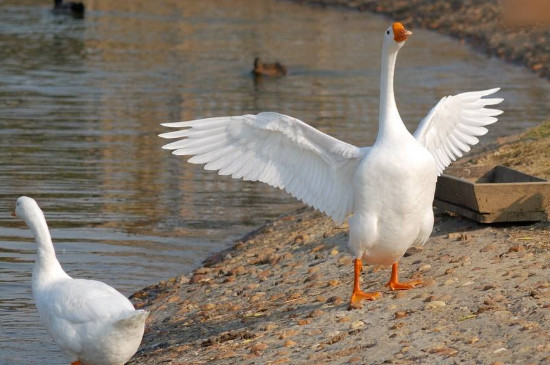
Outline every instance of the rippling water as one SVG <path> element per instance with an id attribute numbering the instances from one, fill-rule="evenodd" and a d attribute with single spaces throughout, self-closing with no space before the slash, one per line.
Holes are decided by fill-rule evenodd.
<path id="1" fill-rule="evenodd" d="M 389 20 L 367 14 L 301 6 L 286 2 L 265 0 L 206 1 L 124 1 L 90 0 L 85 20 L 55 15 L 43 1 L 15 0 L 0 2 L 0 364 L 67 364 L 67 358 L 53 343 L 39 323 L 30 292 L 30 274 L 36 248 L 24 224 L 8 215 L 20 194 L 36 198 L 46 214 L 60 261 L 69 275 L 103 280 L 126 294 L 196 267 L 209 253 L 226 247 L 232 240 L 268 220 L 299 205 L 279 191 L 258 184 L 237 182 L 204 171 L 161 149 L 159 122 L 272 110 L 295 116 L 330 134 L 356 145 L 370 145 L 376 136 L 381 36 Z M 396 92 L 401 115 L 411 130 L 442 95 L 500 86 L 506 112 L 487 138 L 515 133 L 548 117 L 549 84 L 522 69 L 476 53 L 449 38 L 418 29 L 400 53 L 397 65 Z M 255 80 L 248 75 L 254 56 L 284 61 L 291 71 L 286 78 Z"/>

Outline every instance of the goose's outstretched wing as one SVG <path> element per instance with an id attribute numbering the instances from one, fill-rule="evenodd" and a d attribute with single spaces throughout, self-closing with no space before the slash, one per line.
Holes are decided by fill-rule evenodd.
<path id="1" fill-rule="evenodd" d="M 475 136 L 482 136 L 488 132 L 484 126 L 497 122 L 496 116 L 502 114 L 501 110 L 486 108 L 486 106 L 499 104 L 504 99 L 498 98 L 483 99 L 482 97 L 498 92 L 499 88 L 488 90 L 462 93 L 454 96 L 443 97 L 421 122 L 413 136 L 431 152 L 436 161 L 439 175 L 453 161 L 462 156 L 463 152 L 468 152 L 471 146 L 480 142 Z"/>
<path id="2" fill-rule="evenodd" d="M 162 148 L 173 150 L 174 155 L 193 155 L 188 162 L 196 164 L 205 164 L 205 170 L 217 170 L 219 175 L 230 175 L 234 178 L 252 181 L 260 181 L 285 190 L 295 197 L 329 215 L 340 224 L 353 209 L 353 190 L 351 185 L 357 166 L 367 150 L 348 144 L 323 133 L 295 118 L 272 112 L 265 112 L 257 115 L 249 115 L 203 119 L 185 122 L 166 123 L 162 126 L 186 129 L 160 134 L 164 138 L 184 138 L 166 145 Z"/>

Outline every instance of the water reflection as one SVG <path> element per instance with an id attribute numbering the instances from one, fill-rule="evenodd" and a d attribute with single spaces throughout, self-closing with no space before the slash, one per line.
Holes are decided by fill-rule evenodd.
<path id="1" fill-rule="evenodd" d="M 167 0 L 154 2 L 141 0 L 122 2 L 102 0 L 88 0 L 85 20 L 52 15 L 50 5 L 36 0 L 12 0 L 0 2 L 0 140 L 0 300 L 0 363 L 55 364 L 67 362 L 37 323 L 36 313 L 30 299 L 30 274 L 35 251 L 27 228 L 9 216 L 18 195 L 28 194 L 40 203 L 50 224 L 59 259 L 71 275 L 102 280 L 128 294 L 144 286 L 189 270 L 205 257 L 261 223 L 299 205 L 281 192 L 259 184 L 238 182 L 209 173 L 161 149 L 160 122 L 272 110 L 295 116 L 338 138 L 359 145 L 371 144 L 376 134 L 381 33 L 389 21 L 366 14 L 299 6 L 288 2 L 243 0 L 229 2 L 220 0 L 193 1 Z M 488 137 L 513 133 L 548 117 L 548 83 L 517 67 L 474 53 L 448 38 L 418 30 L 402 50 L 397 65 L 397 104 L 411 131 L 442 95 L 503 85 L 505 115 Z M 290 74 L 282 78 L 264 79 L 256 85 L 249 72 L 255 56 L 284 61 Z"/>

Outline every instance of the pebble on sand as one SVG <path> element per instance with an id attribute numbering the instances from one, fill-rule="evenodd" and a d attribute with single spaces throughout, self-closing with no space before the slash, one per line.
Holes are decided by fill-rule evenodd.
<path id="1" fill-rule="evenodd" d="M 284 342 L 283 346 L 286 347 L 293 347 L 297 345 L 298 344 L 294 341 L 290 339 L 288 339 Z"/>
<path id="2" fill-rule="evenodd" d="M 250 347 L 250 353 L 255 355 L 259 355 L 268 348 L 268 345 L 264 343 L 257 343 Z"/>
<path id="3" fill-rule="evenodd" d="M 441 308 L 447 305 L 446 304 L 444 301 L 436 300 L 434 301 L 429 302 L 425 305 L 425 309 L 427 310 L 431 310 Z"/>

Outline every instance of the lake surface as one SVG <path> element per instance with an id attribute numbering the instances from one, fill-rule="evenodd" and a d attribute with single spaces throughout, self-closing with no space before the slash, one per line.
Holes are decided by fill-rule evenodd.
<path id="1" fill-rule="evenodd" d="M 340 139 L 361 146 L 371 144 L 376 136 L 381 39 L 390 20 L 368 14 L 304 6 L 272 0 L 202 1 L 87 0 L 88 11 L 85 20 L 53 15 L 44 1 L 5 0 L 0 5 L 0 364 L 68 364 L 68 358 L 57 348 L 39 322 L 30 291 L 30 276 L 36 248 L 24 223 L 9 216 L 19 195 L 29 195 L 39 202 L 50 225 L 59 260 L 69 275 L 105 281 L 125 294 L 195 268 L 210 253 L 227 247 L 233 240 L 267 221 L 300 205 L 282 192 L 259 184 L 234 181 L 190 164 L 160 148 L 164 142 L 156 135 L 165 131 L 158 123 L 214 116 L 276 111 L 295 116 Z M 401 51 L 397 63 L 396 90 L 398 107 L 410 131 L 443 95 L 502 86 L 504 115 L 485 140 L 521 131 L 548 118 L 549 83 L 520 68 L 474 52 L 453 39 L 418 29 Z M 255 81 L 249 74 L 255 56 L 284 62 L 290 70 L 288 77 Z"/>

